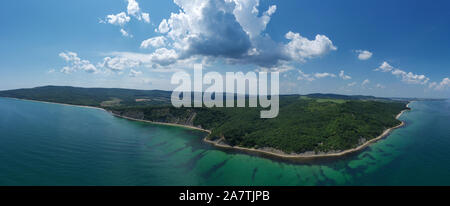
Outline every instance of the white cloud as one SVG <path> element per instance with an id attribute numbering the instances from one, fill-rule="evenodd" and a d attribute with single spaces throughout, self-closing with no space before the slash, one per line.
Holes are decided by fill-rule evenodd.
<path id="1" fill-rule="evenodd" d="M 150 17 L 148 13 L 143 12 L 142 15 L 142 19 L 143 17 L 144 22 L 149 23 L 150 23 Z"/>
<path id="2" fill-rule="evenodd" d="M 123 36 L 132 38 L 134 36 L 130 34 L 127 32 L 127 31 L 122 28 L 121 27 L 120 31 L 122 35 Z"/>
<path id="3" fill-rule="evenodd" d="M 114 58 L 109 57 L 105 57 L 102 62 L 98 64 L 98 67 L 105 68 L 115 72 L 119 72 L 129 68 L 133 68 L 139 66 L 140 64 L 140 62 L 136 60 L 131 59 L 122 57 L 112 57 Z"/>
<path id="4" fill-rule="evenodd" d="M 393 67 L 388 63 L 385 61 L 379 66 L 381 67 L 376 68 L 375 71 L 388 72 L 392 71 L 395 68 Z"/>
<path id="5" fill-rule="evenodd" d="M 233 0 L 236 5 L 234 8 L 233 13 L 239 23 L 247 34 L 252 38 L 259 36 L 261 32 L 265 30 L 268 23 L 270 22 L 271 16 L 273 14 L 276 12 L 276 5 L 270 6 L 267 11 L 260 15 L 258 10 L 259 4 L 259 0 Z"/>
<path id="6" fill-rule="evenodd" d="M 380 67 L 376 68 L 375 71 L 386 72 L 390 72 L 391 74 L 401 78 L 402 81 L 409 84 L 421 84 L 423 85 L 428 83 L 430 79 L 424 75 L 421 75 L 415 74 L 411 72 L 407 72 L 403 70 L 396 68 L 392 66 L 388 63 L 387 62 L 383 62 Z"/>
<path id="7" fill-rule="evenodd" d="M 133 16 L 137 18 L 139 21 L 144 20 L 144 22 L 148 23 L 150 22 L 150 18 L 148 13 L 142 12 L 137 1 L 135 0 L 128 0 L 127 11 L 128 14 Z"/>
<path id="8" fill-rule="evenodd" d="M 369 79 L 365 79 L 362 83 L 361 86 L 364 86 L 370 83 L 370 80 Z"/>
<path id="9" fill-rule="evenodd" d="M 429 85 L 430 90 L 431 88 L 435 88 L 438 84 L 437 82 L 430 82 Z"/>
<path id="10" fill-rule="evenodd" d="M 271 68 L 265 67 L 258 67 L 260 68 L 255 71 L 259 72 L 276 72 L 283 73 L 293 70 L 294 68 L 293 66 L 285 64 L 282 64 L 282 65 L 274 67 L 269 67 Z"/>
<path id="11" fill-rule="evenodd" d="M 101 19 L 99 23 L 108 23 L 114 25 L 121 26 L 119 27 L 124 27 L 131 19 L 129 15 L 133 16 L 139 20 L 140 21 L 142 20 L 147 23 L 150 23 L 150 16 L 148 13 L 142 12 L 140 8 L 139 9 L 139 4 L 134 0 L 128 0 L 127 11 L 127 13 L 123 12 L 121 12 L 117 14 L 111 14 L 106 16 L 105 20 Z M 128 37 L 133 37 L 127 31 L 122 28 L 120 31 L 123 36 Z"/>
<path id="12" fill-rule="evenodd" d="M 157 48 L 165 46 L 166 42 L 166 38 L 163 36 L 156 36 L 158 37 L 153 37 L 143 41 L 140 47 L 143 48 L 148 48 L 150 46 L 156 48 Z"/>
<path id="13" fill-rule="evenodd" d="M 68 74 L 78 70 L 82 70 L 89 73 L 94 73 L 98 72 L 97 68 L 87 60 L 82 60 L 82 59 L 78 57 L 77 53 L 68 51 L 70 52 L 62 52 L 58 55 L 71 65 L 67 66 L 66 66 L 61 69 L 61 72 Z"/>
<path id="14" fill-rule="evenodd" d="M 298 78 L 296 79 L 301 80 L 314 81 L 314 80 L 328 77 L 333 78 L 337 77 L 336 76 L 335 74 L 324 72 L 325 73 L 321 73 L 307 74 L 300 70 L 298 70 L 299 74 Z"/>
<path id="15" fill-rule="evenodd" d="M 62 52 L 58 55 L 66 61 L 70 62 L 71 61 L 80 61 L 80 59 L 77 54 L 78 53 L 72 52 L 68 51 L 70 52 Z"/>
<path id="16" fill-rule="evenodd" d="M 310 82 L 315 80 L 315 79 L 311 74 L 307 74 L 300 70 L 298 70 L 299 74 L 298 78 L 296 79 L 301 80 L 305 80 L 310 81 Z"/>
<path id="17" fill-rule="evenodd" d="M 392 73 L 396 75 L 401 76 L 402 80 L 403 81 L 410 84 L 425 84 L 430 80 L 425 75 L 421 75 L 415 74 L 411 72 L 405 73 L 407 72 L 405 72 L 401 70 L 397 69 L 392 72 Z"/>
<path id="18" fill-rule="evenodd" d="M 63 73 L 68 74 L 72 73 L 74 70 L 73 68 L 66 66 L 64 66 L 60 71 Z"/>
<path id="19" fill-rule="evenodd" d="M 133 69 L 131 69 L 129 75 L 131 77 L 136 77 L 141 75 L 143 73 L 141 71 L 137 71 Z"/>
<path id="20" fill-rule="evenodd" d="M 264 32 L 272 17 L 277 11 L 277 5 L 271 5 L 265 8 L 260 8 L 260 0 L 173 0 L 180 9 L 177 13 L 171 13 L 168 18 L 163 19 L 155 31 L 163 35 L 152 37 L 141 42 L 141 48 L 155 47 L 154 53 L 134 53 L 118 52 L 114 55 L 110 55 L 99 65 L 114 71 L 120 71 L 125 68 L 132 67 L 136 64 L 155 69 L 168 68 L 172 65 L 178 66 L 184 63 L 208 59 L 208 61 L 222 61 L 228 64 L 249 64 L 256 65 L 261 70 L 285 72 L 294 69 L 289 64 L 295 62 L 304 62 L 309 59 L 320 57 L 331 51 L 338 49 L 326 35 L 317 35 L 311 40 L 291 31 L 284 36 L 289 40 L 287 43 L 275 42 Z M 113 24 L 123 27 L 132 17 L 149 22 L 149 15 L 141 10 L 136 0 L 128 0 L 126 13 L 121 11 L 120 15 L 113 15 Z M 121 33 L 125 36 L 132 36 L 128 31 L 122 28 Z M 308 79 L 317 77 L 310 75 Z"/>
<path id="21" fill-rule="evenodd" d="M 328 73 L 324 72 L 326 73 L 316 73 L 315 72 L 314 77 L 319 78 L 331 77 L 333 78 L 337 76 L 334 74 Z"/>
<path id="22" fill-rule="evenodd" d="M 180 7 L 179 13 L 171 13 L 170 17 L 161 21 L 158 27 L 155 31 L 163 34 L 172 44 L 166 45 L 166 49 L 175 51 L 178 58 L 175 62 L 191 58 L 220 58 L 231 64 L 253 64 L 262 67 L 278 67 L 285 62 L 295 61 L 298 62 L 304 62 L 309 59 L 322 56 L 330 51 L 338 49 L 333 44 L 329 38 L 323 35 L 317 35 L 312 41 L 306 38 L 297 33 L 289 32 L 285 36 L 290 41 L 286 44 L 274 41 L 264 32 L 272 16 L 276 11 L 276 5 L 272 5 L 260 12 L 259 0 L 174 0 L 175 4 Z"/>
<path id="23" fill-rule="evenodd" d="M 306 38 L 301 36 L 297 33 L 290 32 L 285 35 L 286 39 L 290 40 L 288 44 L 285 46 L 285 50 L 289 57 L 297 61 L 304 61 L 308 59 L 321 56 L 331 51 L 337 50 L 337 47 L 334 46 L 331 40 L 327 37 L 323 35 L 316 35 L 315 40 L 310 40 Z"/>
<path id="24" fill-rule="evenodd" d="M 166 19 L 163 19 L 160 24 L 157 31 L 161 33 L 167 33 L 169 30 L 170 29 Z"/>
<path id="25" fill-rule="evenodd" d="M 447 77 L 445 78 L 439 83 L 433 82 L 429 84 L 429 88 L 432 88 L 436 90 L 442 90 L 449 87 L 450 85 L 450 78 Z"/>
<path id="26" fill-rule="evenodd" d="M 382 89 L 387 88 L 383 85 L 378 83 L 376 86 L 378 88 Z"/>
<path id="27" fill-rule="evenodd" d="M 358 53 L 358 59 L 361 60 L 367 60 L 371 58 L 373 54 L 372 52 L 365 50 L 357 50 L 354 52 Z"/>
<path id="28" fill-rule="evenodd" d="M 271 5 L 273 6 L 270 6 L 268 10 L 265 12 L 270 16 L 276 12 L 277 6 L 275 5 Z"/>
<path id="29" fill-rule="evenodd" d="M 129 68 L 137 66 L 143 66 L 153 68 L 157 68 L 167 66 L 176 63 L 178 58 L 177 54 L 174 50 L 165 48 L 160 48 L 155 50 L 155 52 L 148 54 L 128 52 L 114 52 L 107 54 L 114 57 L 106 57 L 104 62 L 106 62 L 107 67 L 113 70 L 122 70 L 126 68 Z M 101 65 L 106 64 L 102 63 Z"/>
<path id="30" fill-rule="evenodd" d="M 347 75 L 346 76 L 344 70 L 341 70 L 339 74 L 339 77 L 344 80 L 349 80 L 353 78 L 351 77 Z"/>
<path id="31" fill-rule="evenodd" d="M 166 36 L 174 41 L 174 48 L 180 53 L 180 57 L 186 58 L 197 55 L 206 56 L 232 58 L 238 58 L 246 54 L 251 45 L 250 39 L 236 19 L 232 12 L 235 6 L 234 2 L 214 0 L 210 1 L 198 1 L 175 0 L 175 2 L 182 10 L 178 13 L 172 13 L 170 17 L 167 21 L 169 29 Z"/>
<path id="32" fill-rule="evenodd" d="M 129 15 L 138 15 L 138 14 L 140 11 L 139 4 L 134 0 L 128 0 L 127 11 Z"/>
<path id="33" fill-rule="evenodd" d="M 123 26 L 130 21 L 130 17 L 124 12 L 122 12 L 115 15 L 111 14 L 112 15 L 107 15 L 106 20 L 107 23 L 114 25 Z M 105 23 L 104 21 L 100 21 L 100 22 Z"/>
<path id="34" fill-rule="evenodd" d="M 159 65 L 165 66 L 173 63 L 177 60 L 178 56 L 178 55 L 175 51 L 175 50 L 164 48 L 160 48 L 150 55 L 151 62 L 152 62 Z"/>
<path id="35" fill-rule="evenodd" d="M 348 87 L 352 87 L 356 85 L 357 83 L 358 82 L 354 82 L 347 84 Z"/>

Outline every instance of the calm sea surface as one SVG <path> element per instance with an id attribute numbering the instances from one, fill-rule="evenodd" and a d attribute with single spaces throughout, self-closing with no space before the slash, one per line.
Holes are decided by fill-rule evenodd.
<path id="1" fill-rule="evenodd" d="M 396 130 L 386 138 L 372 145 L 360 153 L 335 160 L 308 162 L 287 162 L 238 152 L 221 150 L 202 142 L 205 133 L 176 127 L 164 126 L 130 121 L 114 117 L 105 111 L 94 109 L 0 98 L 0 185 L 450 185 L 450 101 L 411 102 L 412 111 L 406 112 L 400 119 L 406 122 L 406 126 Z"/>

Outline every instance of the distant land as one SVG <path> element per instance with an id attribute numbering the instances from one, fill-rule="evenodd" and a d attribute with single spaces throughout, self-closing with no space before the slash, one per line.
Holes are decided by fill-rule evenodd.
<path id="1" fill-rule="evenodd" d="M 360 149 L 372 142 L 387 135 L 391 128 L 397 128 L 403 124 L 397 118 L 402 111 L 408 110 L 407 102 L 420 99 L 396 98 L 383 98 L 359 95 L 352 96 L 333 94 L 280 95 L 280 112 L 278 117 L 273 119 L 259 119 L 259 112 L 263 108 L 174 108 L 170 102 L 171 91 L 103 88 L 83 88 L 63 86 L 45 86 L 35 88 L 0 91 L 0 97 L 4 97 L 101 108 L 117 116 L 134 120 L 177 125 L 203 130 L 209 133 L 205 140 L 218 146 L 266 153 L 284 157 L 310 157 L 342 154 L 346 152 Z"/>

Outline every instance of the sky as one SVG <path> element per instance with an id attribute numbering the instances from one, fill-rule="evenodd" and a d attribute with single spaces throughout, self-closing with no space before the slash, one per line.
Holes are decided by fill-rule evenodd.
<path id="1" fill-rule="evenodd" d="M 349 0 L 338 1 L 334 0 L 172 0 L 161 1 L 149 0 L 81 0 L 73 1 L 49 0 L 37 1 L 16 0 L 0 2 L 0 90 L 34 87 L 48 85 L 171 90 L 177 86 L 170 84 L 171 75 L 178 71 L 192 72 L 194 64 L 203 63 L 204 72 L 215 71 L 225 75 L 225 72 L 280 71 L 280 94 L 334 93 L 354 95 L 358 94 L 385 97 L 421 97 L 450 98 L 450 2 L 446 0 L 423 1 L 413 0 L 375 0 L 371 1 Z"/>

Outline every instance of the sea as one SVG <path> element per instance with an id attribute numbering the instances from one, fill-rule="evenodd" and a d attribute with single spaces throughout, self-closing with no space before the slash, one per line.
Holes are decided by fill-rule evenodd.
<path id="1" fill-rule="evenodd" d="M 338 158 L 302 161 L 294 161 L 231 150 L 217 148 L 202 141 L 206 134 L 200 131 L 178 127 L 152 124 L 127 120 L 113 116 L 104 110 L 98 109 L 4 98 L 0 98 L 0 185 L 164 185 L 179 185 L 183 186 L 206 185 L 262 186 L 277 185 L 285 186 L 300 185 L 450 185 L 450 101 L 415 101 L 409 104 L 410 109 L 399 118 L 406 123 L 404 127 L 394 130 L 390 135 L 359 152 Z"/>

